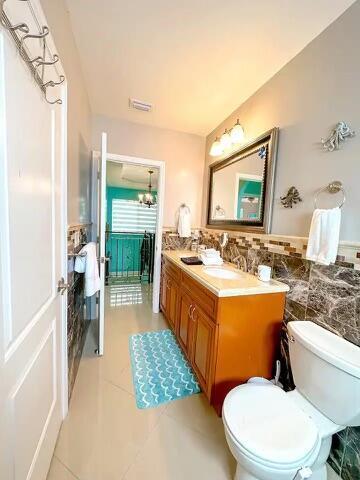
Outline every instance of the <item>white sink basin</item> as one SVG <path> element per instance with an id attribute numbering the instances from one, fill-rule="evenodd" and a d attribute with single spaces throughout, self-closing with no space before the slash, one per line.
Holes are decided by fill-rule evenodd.
<path id="1" fill-rule="evenodd" d="M 204 271 L 207 275 L 218 278 L 227 279 L 233 279 L 233 280 L 241 278 L 241 274 L 228 269 L 223 268 L 211 267 L 206 267 L 205 266 Z"/>

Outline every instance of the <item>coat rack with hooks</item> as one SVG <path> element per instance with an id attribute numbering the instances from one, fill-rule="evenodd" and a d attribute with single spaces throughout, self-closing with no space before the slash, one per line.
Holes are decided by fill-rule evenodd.
<path id="1" fill-rule="evenodd" d="M 60 98 L 54 100 L 48 99 L 47 90 L 60 85 L 66 80 L 64 76 L 56 72 L 58 79 L 45 81 L 45 68 L 49 66 L 53 66 L 60 60 L 57 54 L 52 55 L 46 42 L 46 38 L 50 32 L 48 27 L 44 25 L 38 32 L 30 32 L 29 26 L 24 22 L 13 24 L 3 8 L 7 0 L 0 0 L 0 20 L 1 26 L 7 30 L 13 38 L 21 57 L 27 65 L 32 75 L 42 92 L 46 101 L 50 104 L 63 104 Z M 30 39 L 38 39 L 42 41 L 42 50 L 41 54 L 30 57 L 27 47 L 27 41 Z M 26 3 L 30 0 L 17 0 Z"/>

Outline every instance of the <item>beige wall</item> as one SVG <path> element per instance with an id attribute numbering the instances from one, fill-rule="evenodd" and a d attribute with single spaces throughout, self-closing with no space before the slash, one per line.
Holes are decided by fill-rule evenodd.
<path id="1" fill-rule="evenodd" d="M 90 218 L 91 139 L 91 111 L 84 80 L 80 66 L 80 61 L 74 38 L 66 5 L 64 0 L 41 0 L 42 5 L 61 60 L 66 74 L 68 85 L 68 224 L 87 222 Z"/>
<path id="2" fill-rule="evenodd" d="M 215 137 L 223 132 L 226 127 L 230 129 L 238 117 L 245 130 L 246 140 L 252 139 L 273 127 L 280 127 L 279 150 L 278 156 L 272 233 L 304 236 L 308 235 L 313 205 L 314 191 L 335 179 L 341 180 L 346 188 L 347 201 L 343 209 L 341 236 L 342 240 L 360 240 L 360 190 L 359 186 L 360 176 L 360 56 L 357 51 L 360 41 L 360 2 L 358 1 L 270 80 L 212 132 L 206 139 L 206 165 L 215 160 L 207 154 Z M 357 136 L 346 141 L 339 151 L 330 153 L 324 152 L 320 143 L 321 138 L 327 136 L 331 127 L 340 120 L 348 122 L 357 132 Z M 299 190 L 304 201 L 292 209 L 286 209 L 281 206 L 279 199 L 294 184 Z M 204 178 L 203 214 L 202 219 L 205 225 L 207 197 L 208 168 L 206 168 Z"/>
<path id="3" fill-rule="evenodd" d="M 204 171 L 204 154 L 205 138 L 195 135 L 108 118 L 100 116 L 94 116 L 93 123 L 93 149 L 100 150 L 100 138 L 102 130 L 108 134 L 108 153 L 119 154 L 164 161 L 166 166 L 165 185 L 165 201 L 164 226 L 170 227 L 175 225 L 176 212 L 181 203 L 186 203 L 192 212 L 192 226 L 200 226 L 201 218 L 202 186 Z"/>

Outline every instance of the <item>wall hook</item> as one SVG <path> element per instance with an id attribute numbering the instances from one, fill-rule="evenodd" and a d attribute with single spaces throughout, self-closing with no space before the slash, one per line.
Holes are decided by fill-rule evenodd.
<path id="1" fill-rule="evenodd" d="M 63 103 L 61 99 L 59 99 L 52 101 L 47 98 L 47 88 L 46 87 L 44 93 L 45 101 L 46 99 L 47 103 L 52 104 L 61 104 Z M 50 86 L 54 86 L 52 85 L 47 85 Z"/>
<path id="2" fill-rule="evenodd" d="M 43 26 L 42 31 L 42 33 L 38 34 L 32 34 L 28 33 L 21 38 L 19 51 L 20 51 L 21 56 L 24 57 L 24 46 L 25 40 L 30 39 L 28 38 L 38 39 L 42 39 L 46 37 L 49 33 L 49 29 L 47 26 Z"/>
<path id="3" fill-rule="evenodd" d="M 20 23 L 13 25 L 7 23 L 4 17 L 5 16 L 4 9 L 4 4 L 6 0 L 0 0 L 0 20 L 1 24 L 5 29 L 14 31 L 18 30 L 22 32 L 23 33 L 28 34 L 29 32 L 29 27 L 24 23 Z"/>
<path id="4" fill-rule="evenodd" d="M 56 81 L 51 80 L 41 85 L 45 88 L 50 87 L 54 87 L 62 84 L 65 80 L 65 76 L 61 75 L 60 76 L 60 81 L 58 82 L 54 82 Z"/>
<path id="5" fill-rule="evenodd" d="M 40 57 L 41 59 L 37 61 L 35 68 L 36 69 L 40 66 L 50 66 L 56 64 L 59 60 L 59 56 L 56 54 L 54 54 L 52 60 L 47 61 Z"/>

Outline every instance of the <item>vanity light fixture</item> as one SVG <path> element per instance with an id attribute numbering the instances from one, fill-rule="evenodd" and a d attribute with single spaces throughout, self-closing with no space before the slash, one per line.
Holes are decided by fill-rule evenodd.
<path id="1" fill-rule="evenodd" d="M 225 150 L 229 149 L 234 145 L 240 145 L 244 140 L 244 130 L 238 119 L 234 126 L 230 131 L 226 128 L 220 139 L 216 137 L 211 147 L 209 152 L 210 156 L 219 156 L 223 154 Z"/>
<path id="2" fill-rule="evenodd" d="M 151 170 L 148 171 L 149 175 L 149 181 L 148 190 L 149 191 L 144 194 L 142 193 L 138 194 L 139 203 L 147 205 L 150 209 L 151 206 L 156 204 L 156 202 L 152 193 L 151 175 L 155 172 Z"/>
<path id="3" fill-rule="evenodd" d="M 237 119 L 237 121 L 233 128 L 232 129 L 230 134 L 232 143 L 234 144 L 238 144 L 243 142 L 244 138 L 244 130 L 242 126 L 239 122 L 239 119 Z"/>
<path id="4" fill-rule="evenodd" d="M 223 150 L 225 150 L 231 147 L 232 143 L 232 140 L 229 132 L 226 128 L 223 134 L 220 139 L 220 144 Z"/>
<path id="5" fill-rule="evenodd" d="M 212 145 L 209 153 L 211 157 L 212 156 L 218 156 L 222 154 L 223 153 L 223 149 L 221 145 L 219 137 L 216 137 L 215 140 Z"/>

